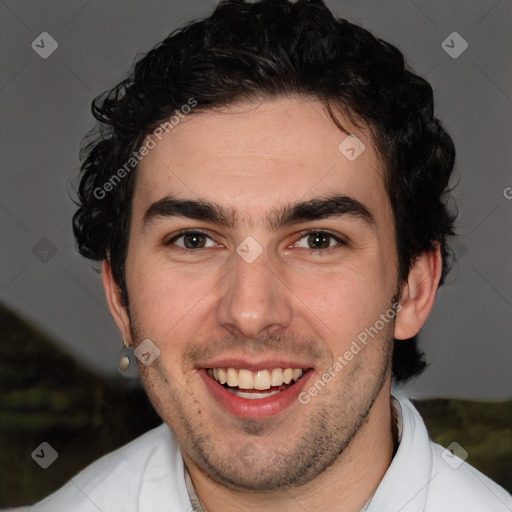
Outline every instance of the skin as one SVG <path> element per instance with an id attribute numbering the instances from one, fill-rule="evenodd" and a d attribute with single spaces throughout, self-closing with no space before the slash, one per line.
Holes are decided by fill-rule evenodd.
<path id="1" fill-rule="evenodd" d="M 208 511 L 275 510 L 358 511 L 375 490 L 391 462 L 394 447 L 390 398 L 392 336 L 403 339 L 416 335 L 431 310 L 441 271 L 440 249 L 420 255 L 404 284 L 399 285 L 392 210 L 384 187 L 383 166 L 367 129 L 356 129 L 343 122 L 365 145 L 365 151 L 352 163 L 337 148 L 346 136 L 330 120 L 319 102 L 290 98 L 269 100 L 191 115 L 160 140 L 139 166 L 134 198 L 126 271 L 131 318 L 123 306 L 107 260 L 103 264 L 103 281 L 111 312 L 123 336 L 135 346 L 148 337 L 162 352 L 150 366 L 140 365 L 142 381 L 156 410 L 174 433 L 200 499 Z M 401 311 L 306 406 L 296 401 L 275 416 L 263 419 L 240 419 L 225 411 L 208 391 L 196 368 L 199 363 L 220 355 L 258 361 L 261 357 L 298 360 L 314 370 L 309 384 L 316 382 L 364 329 L 371 326 L 388 310 L 399 291 Z M 353 216 L 334 217 L 271 229 L 264 220 L 268 214 L 293 202 L 319 198 L 335 193 L 355 198 L 369 209 L 376 221 L 371 225 Z M 159 218 L 143 227 L 144 214 L 151 204 L 171 194 L 175 199 L 208 200 L 233 209 L 238 223 L 229 228 L 212 222 L 181 217 Z M 207 233 L 207 247 L 200 250 L 179 247 L 184 238 L 168 243 L 182 229 L 199 229 Z M 235 249 L 250 235 L 264 250 L 251 264 L 241 258 Z M 305 230 L 327 231 L 347 243 L 328 238 L 328 250 L 311 249 Z"/>

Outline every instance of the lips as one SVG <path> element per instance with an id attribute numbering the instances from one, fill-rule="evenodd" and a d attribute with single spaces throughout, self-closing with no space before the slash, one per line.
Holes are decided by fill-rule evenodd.
<path id="1" fill-rule="evenodd" d="M 288 364 L 260 366 L 260 369 L 254 369 L 254 365 L 226 364 L 225 366 L 218 363 L 209 367 L 199 369 L 198 372 L 210 393 L 223 409 L 238 417 L 256 419 L 262 419 L 276 415 L 294 403 L 305 384 L 313 372 L 311 368 L 303 368 Z"/>

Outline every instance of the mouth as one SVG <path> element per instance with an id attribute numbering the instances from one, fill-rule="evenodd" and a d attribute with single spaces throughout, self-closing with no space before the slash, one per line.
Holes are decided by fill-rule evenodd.
<path id="1" fill-rule="evenodd" d="M 298 395 L 314 372 L 313 368 L 303 368 L 280 366 L 255 370 L 247 368 L 237 368 L 230 366 L 218 366 L 220 367 L 199 368 L 198 372 L 211 395 L 221 407 L 237 417 L 255 419 L 262 419 L 276 415 L 297 401 Z"/>
<path id="2" fill-rule="evenodd" d="M 301 379 L 305 370 L 298 368 L 277 368 L 254 371 L 247 369 L 223 368 L 211 368 L 206 370 L 208 376 L 223 386 L 225 390 L 236 396 L 247 399 L 260 399 L 268 397 L 284 391 Z"/>

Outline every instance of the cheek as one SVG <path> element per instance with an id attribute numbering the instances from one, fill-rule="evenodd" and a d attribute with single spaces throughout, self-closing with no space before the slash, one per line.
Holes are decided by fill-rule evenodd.
<path id="1" fill-rule="evenodd" d="M 132 261 L 131 268 L 136 270 L 127 275 L 127 282 L 133 319 L 143 331 L 144 336 L 161 340 L 172 339 L 176 342 L 180 337 L 175 335 L 185 330 L 191 336 L 198 327 L 197 316 L 203 314 L 204 310 L 215 290 L 215 284 L 218 280 L 213 269 L 207 272 L 196 266 L 177 269 L 165 263 L 160 262 L 152 264 L 147 262 L 151 260 L 142 256 L 139 261 Z M 142 259 L 147 263 L 142 265 Z"/>
<path id="2" fill-rule="evenodd" d="M 300 277 L 296 276 L 294 286 L 301 303 L 302 316 L 307 318 L 309 323 L 315 325 L 315 330 L 327 340 L 331 340 L 332 350 L 336 352 L 341 351 L 366 328 L 373 325 L 390 306 L 393 293 L 389 273 L 378 260 L 361 265 L 353 263 L 335 271 L 311 274 L 303 273 Z"/>

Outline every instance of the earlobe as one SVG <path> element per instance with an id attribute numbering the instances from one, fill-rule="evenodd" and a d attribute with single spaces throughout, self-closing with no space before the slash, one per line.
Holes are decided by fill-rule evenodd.
<path id="1" fill-rule="evenodd" d="M 120 290 L 113 276 L 111 266 L 109 261 L 105 259 L 102 263 L 101 273 L 102 277 L 102 281 L 108 305 L 112 316 L 125 341 L 125 344 L 132 345 L 130 330 L 130 323 L 126 308 L 123 303 Z"/>
<path id="2" fill-rule="evenodd" d="M 409 339 L 416 335 L 426 320 L 433 306 L 442 271 L 442 261 L 439 243 L 433 251 L 422 253 L 417 259 L 411 269 L 406 283 L 403 288 L 400 303 L 402 307 L 397 315 L 395 324 L 394 337 L 397 339 Z"/>

